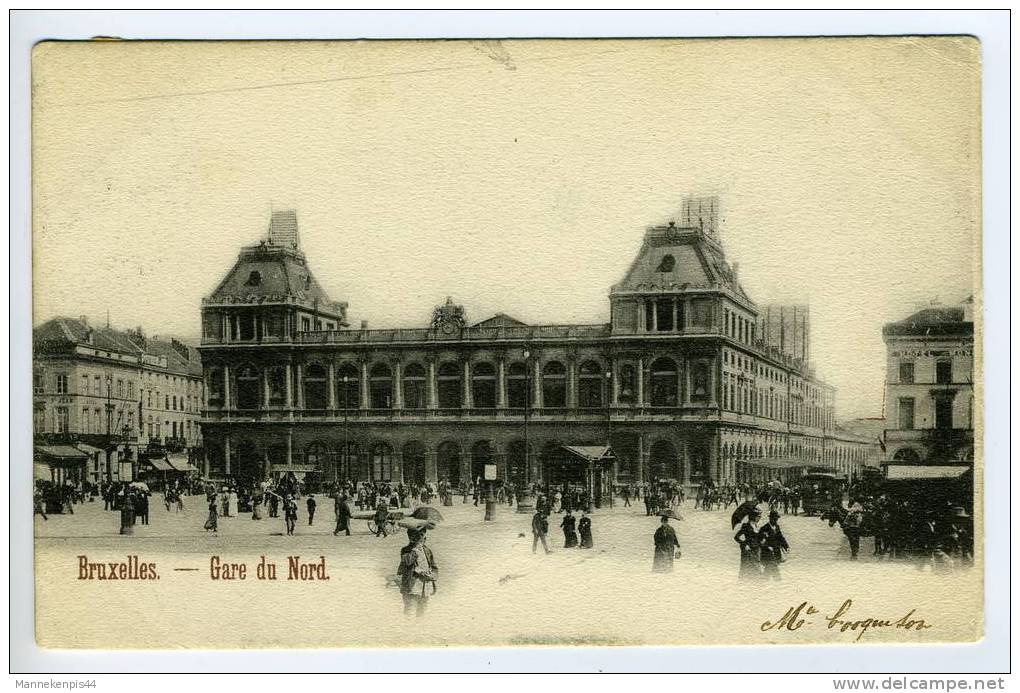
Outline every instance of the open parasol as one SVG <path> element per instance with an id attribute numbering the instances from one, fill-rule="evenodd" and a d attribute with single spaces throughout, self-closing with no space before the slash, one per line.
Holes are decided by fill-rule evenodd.
<path id="1" fill-rule="evenodd" d="M 736 507 L 731 517 L 731 528 L 735 529 L 743 520 L 747 516 L 753 512 L 758 512 L 756 501 L 745 501 Z"/>
<path id="2" fill-rule="evenodd" d="M 668 508 L 659 511 L 658 514 L 660 517 L 664 517 L 677 520 L 683 520 L 683 518 L 672 509 Z"/>
<path id="3" fill-rule="evenodd" d="M 444 519 L 441 513 L 435 508 L 428 506 L 421 506 L 414 510 L 410 517 L 422 520 L 426 520 L 432 522 L 442 522 Z"/>

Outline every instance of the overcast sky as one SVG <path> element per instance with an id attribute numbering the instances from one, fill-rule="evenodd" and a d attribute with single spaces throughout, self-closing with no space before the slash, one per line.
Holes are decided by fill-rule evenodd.
<path id="1" fill-rule="evenodd" d="M 723 213 L 721 236 L 729 261 L 739 262 L 741 281 L 756 303 L 793 302 L 811 305 L 811 349 L 820 375 L 836 386 L 839 417 L 881 416 L 885 363 L 880 327 L 935 299 L 949 304 L 975 292 L 979 203 L 979 50 L 976 40 L 916 39 L 229 44 L 47 44 L 36 49 L 34 68 L 34 320 L 83 315 L 121 327 L 143 325 L 150 334 L 198 336 L 201 300 L 230 269 L 240 246 L 254 243 L 266 232 L 271 208 L 295 208 L 311 269 L 334 300 L 348 300 L 351 325 L 422 326 L 448 294 L 464 305 L 472 323 L 499 311 L 532 323 L 607 322 L 609 292 L 639 248 L 644 228 L 677 217 L 684 195 L 719 194 Z"/>

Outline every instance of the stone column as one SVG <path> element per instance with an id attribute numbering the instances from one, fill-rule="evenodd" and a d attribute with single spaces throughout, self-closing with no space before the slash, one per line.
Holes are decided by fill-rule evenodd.
<path id="1" fill-rule="evenodd" d="M 611 370 L 613 374 L 611 386 L 611 402 L 613 407 L 617 407 L 619 404 L 619 394 L 620 366 L 618 362 L 614 361 L 611 364 Z"/>
<path id="2" fill-rule="evenodd" d="M 567 365 L 567 407 L 572 410 L 578 408 L 578 365 L 575 357 L 569 357 Z"/>
<path id="3" fill-rule="evenodd" d="M 644 364 L 644 358 L 639 358 L 637 362 L 637 384 L 636 382 L 637 390 L 637 407 L 645 407 L 644 388 L 645 373 Z"/>
<path id="4" fill-rule="evenodd" d="M 393 410 L 399 410 L 403 409 L 403 397 L 402 374 L 402 362 L 398 360 L 394 362 L 394 376 L 395 380 L 393 389 L 394 395 Z"/>
<path id="5" fill-rule="evenodd" d="M 540 361 L 536 358 L 534 361 L 534 368 L 532 384 L 532 407 L 539 410 L 542 406 L 542 390 L 541 367 Z"/>
<path id="6" fill-rule="evenodd" d="M 262 375 L 263 408 L 268 409 L 270 405 L 270 399 L 269 376 L 270 367 L 263 368 Z"/>
<path id="7" fill-rule="evenodd" d="M 643 298 L 638 300 L 637 304 L 638 308 L 638 332 L 647 332 L 646 317 L 646 302 Z"/>
<path id="8" fill-rule="evenodd" d="M 360 409 L 365 410 L 369 409 L 370 405 L 369 396 L 369 378 L 368 363 L 367 359 L 362 359 L 360 365 Z"/>
<path id="9" fill-rule="evenodd" d="M 471 372 L 469 360 L 465 359 L 463 363 L 463 388 L 462 409 L 471 409 L 473 406 L 473 396 L 471 384 Z"/>
<path id="10" fill-rule="evenodd" d="M 304 409 L 303 375 L 303 365 L 299 363 L 295 365 L 296 395 L 296 408 L 300 410 Z"/>
<path id="11" fill-rule="evenodd" d="M 203 456 L 203 470 L 204 476 L 207 480 L 210 476 L 210 462 L 208 452 L 208 448 L 205 448 Z"/>
<path id="12" fill-rule="evenodd" d="M 293 463 L 293 434 L 291 430 L 288 429 L 286 439 L 286 464 L 290 467 Z"/>
<path id="13" fill-rule="evenodd" d="M 674 296 L 672 300 L 673 324 L 673 331 L 677 332 L 680 331 L 680 326 L 678 320 L 678 299 Z"/>
<path id="14" fill-rule="evenodd" d="M 328 407 L 332 413 L 337 407 L 336 390 L 335 365 L 332 360 L 328 362 L 327 369 Z"/>
<path id="15" fill-rule="evenodd" d="M 637 471 L 638 481 L 642 483 L 645 481 L 649 460 L 650 451 L 645 444 L 645 435 L 638 435 L 638 467 Z"/>
<path id="16" fill-rule="evenodd" d="M 436 362 L 433 358 L 428 361 L 427 405 L 427 408 L 433 410 L 437 408 L 437 385 Z"/>
<path id="17" fill-rule="evenodd" d="M 505 357 L 500 357 L 497 362 L 497 409 L 504 410 L 508 407 L 507 396 L 506 367 Z"/>
<path id="18" fill-rule="evenodd" d="M 202 390 L 202 394 L 203 408 L 208 409 L 209 405 L 208 394 L 208 389 L 203 383 Z M 205 475 L 208 477 L 208 474 Z M 140 392 L 141 395 L 141 389 Z"/>
<path id="19" fill-rule="evenodd" d="M 263 444 L 263 467 L 261 477 L 262 479 L 270 478 L 271 474 L 271 464 L 269 456 L 269 448 L 268 444 Z"/>
<path id="20" fill-rule="evenodd" d="M 293 373 L 291 363 L 286 363 L 285 384 L 285 405 L 288 410 L 292 409 L 294 405 L 293 390 Z"/>
<path id="21" fill-rule="evenodd" d="M 392 459 L 394 467 L 393 472 L 393 480 L 399 483 L 404 481 L 402 452 L 399 450 L 393 451 L 393 457 Z"/>
<path id="22" fill-rule="evenodd" d="M 434 450 L 428 450 L 426 453 L 426 481 L 432 483 L 438 483 L 437 455 Z"/>
<path id="23" fill-rule="evenodd" d="M 651 332 L 658 332 L 657 316 L 658 310 L 657 305 L 657 301 L 654 300 L 651 302 L 652 306 L 651 316 L 652 318 L 652 324 L 650 328 Z"/>
<path id="24" fill-rule="evenodd" d="M 719 466 L 719 461 L 718 446 L 715 434 L 713 434 L 712 439 L 708 447 L 709 458 L 708 463 L 711 477 L 717 484 L 722 482 Z"/>
<path id="25" fill-rule="evenodd" d="M 228 410 L 231 409 L 231 404 L 230 371 L 230 367 L 224 364 L 223 368 L 224 388 L 223 386 L 224 397 L 224 408 Z M 158 400 L 157 402 L 157 409 L 160 408 Z M 159 393 L 157 391 L 157 401 L 159 397 Z"/>
<path id="26" fill-rule="evenodd" d="M 224 437 L 224 450 L 225 476 L 229 476 L 231 473 L 231 457 L 230 436 L 228 432 Z"/>

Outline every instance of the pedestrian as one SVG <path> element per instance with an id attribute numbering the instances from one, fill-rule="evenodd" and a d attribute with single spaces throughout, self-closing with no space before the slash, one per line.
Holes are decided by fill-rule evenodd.
<path id="1" fill-rule="evenodd" d="M 209 512 L 208 517 L 204 527 L 206 531 L 210 530 L 217 534 L 218 522 L 218 505 L 216 496 L 214 495 L 208 504 Z"/>
<path id="2" fill-rule="evenodd" d="M 631 507 L 630 498 L 630 489 L 628 485 L 624 485 L 622 489 L 622 495 L 624 503 L 624 507 Z"/>
<path id="3" fill-rule="evenodd" d="M 580 548 L 585 549 L 593 548 L 592 526 L 591 519 L 586 511 L 582 511 L 582 516 L 578 524 L 578 526 L 580 537 Z"/>
<path id="4" fill-rule="evenodd" d="M 232 487 L 227 495 L 227 502 L 228 516 L 235 517 L 238 513 L 239 498 L 235 489 Z"/>
<path id="5" fill-rule="evenodd" d="M 760 559 L 760 537 L 755 525 L 760 518 L 760 512 L 755 509 L 750 511 L 734 537 L 741 549 L 739 577 L 743 579 L 756 579 L 761 575 Z"/>
<path id="6" fill-rule="evenodd" d="M 578 539 L 576 531 L 576 520 L 570 509 L 566 509 L 564 518 L 563 518 L 560 526 L 563 530 L 565 539 L 565 543 L 564 548 L 572 548 L 578 546 Z"/>
<path id="7" fill-rule="evenodd" d="M 409 617 L 413 612 L 418 617 L 424 616 L 429 596 L 435 593 L 435 584 L 437 576 L 430 550 L 425 547 L 425 530 L 412 528 L 407 531 L 409 544 L 402 548 L 398 574 L 400 578 L 400 589 L 404 606 L 404 614 Z"/>
<path id="8" fill-rule="evenodd" d="M 854 561 L 858 560 L 858 555 L 860 543 L 861 528 L 863 524 L 863 507 L 857 499 L 851 498 L 849 507 L 842 525 L 843 531 L 849 542 L 851 553 L 850 559 Z"/>
<path id="9" fill-rule="evenodd" d="M 669 517 L 663 514 L 660 525 L 653 536 L 654 544 L 653 572 L 659 572 L 663 573 L 672 572 L 675 557 L 674 550 L 679 554 L 679 543 L 675 531 L 669 523 Z"/>
<path id="10" fill-rule="evenodd" d="M 769 512 L 769 522 L 764 525 L 759 532 L 760 558 L 762 569 L 762 576 L 766 579 L 780 580 L 779 564 L 783 561 L 782 552 L 789 551 L 789 546 L 779 526 L 778 521 L 780 514 L 774 510 Z"/>
<path id="11" fill-rule="evenodd" d="M 535 513 L 532 520 L 533 542 L 533 553 L 537 553 L 537 547 L 540 541 L 546 554 L 553 553 L 548 547 L 546 537 L 549 527 L 546 513 L 540 510 Z"/>
<path id="12" fill-rule="evenodd" d="M 335 503 L 336 521 L 336 526 L 333 532 L 334 536 L 338 535 L 341 531 L 345 532 L 347 536 L 351 536 L 350 525 L 351 512 L 345 494 L 339 494 Z"/>
<path id="13" fill-rule="evenodd" d="M 252 520 L 261 520 L 263 517 L 262 510 L 264 495 L 263 493 L 256 493 L 252 499 Z"/>
<path id="14" fill-rule="evenodd" d="M 374 516 L 374 520 L 376 527 L 376 537 L 388 537 L 387 526 L 389 515 L 389 510 L 385 500 L 381 500 L 378 505 Z"/>
<path id="15" fill-rule="evenodd" d="M 312 525 L 316 507 L 316 502 L 314 496 L 314 494 L 310 494 L 308 497 L 306 502 L 308 514 L 308 525 L 311 526 Z"/>
<path id="16" fill-rule="evenodd" d="M 38 514 L 42 516 L 44 520 L 49 520 L 45 512 L 43 497 L 41 490 L 37 488 L 34 493 L 33 498 L 33 506 L 34 514 Z"/>
<path id="17" fill-rule="evenodd" d="M 297 505 L 292 495 L 288 495 L 284 501 L 284 509 L 286 532 L 287 535 L 294 535 L 297 518 Z"/>

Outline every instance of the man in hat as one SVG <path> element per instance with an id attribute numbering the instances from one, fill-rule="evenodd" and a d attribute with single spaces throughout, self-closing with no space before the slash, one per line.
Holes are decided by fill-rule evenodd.
<path id="1" fill-rule="evenodd" d="M 338 535 L 341 531 L 345 532 L 347 536 L 351 536 L 350 527 L 351 512 L 347 499 L 346 493 L 342 492 L 338 492 L 335 502 L 336 526 L 333 534 Z"/>
<path id="2" fill-rule="evenodd" d="M 398 572 L 405 615 L 410 616 L 413 610 L 418 618 L 424 615 L 428 598 L 435 590 L 436 573 L 434 569 L 434 562 L 424 544 L 426 533 L 424 529 L 409 528 L 407 532 L 409 543 L 401 549 L 401 557 Z"/>
<path id="3" fill-rule="evenodd" d="M 388 535 L 386 528 L 389 516 L 389 509 L 385 500 L 380 500 L 375 512 L 374 519 L 376 527 L 376 536 L 387 537 Z"/>
<path id="4" fill-rule="evenodd" d="M 653 572 L 672 572 L 674 561 L 674 549 L 679 549 L 679 543 L 675 531 L 669 523 L 668 515 L 662 515 L 660 525 L 654 534 L 653 539 L 654 543 Z"/>
<path id="5" fill-rule="evenodd" d="M 851 498 L 849 507 L 842 525 L 843 531 L 848 540 L 851 552 L 851 561 L 857 561 L 860 543 L 861 528 L 863 524 L 864 512 L 863 505 L 855 498 Z"/>
<path id="6" fill-rule="evenodd" d="M 762 574 L 765 579 L 780 580 L 779 565 L 782 560 L 782 551 L 789 551 L 789 546 L 779 526 L 778 520 L 781 515 L 776 509 L 769 512 L 769 521 L 759 530 L 760 560 L 762 567 Z"/>
<path id="7" fill-rule="evenodd" d="M 549 527 L 547 517 L 547 510 L 537 510 L 532 520 L 533 542 L 532 552 L 537 553 L 537 547 L 540 541 L 546 554 L 553 553 L 548 547 L 546 537 Z"/>
<path id="8" fill-rule="evenodd" d="M 297 504 L 292 495 L 288 495 L 284 502 L 284 508 L 286 531 L 287 535 L 293 535 L 295 530 L 297 518 Z"/>
<path id="9" fill-rule="evenodd" d="M 313 520 L 316 508 L 316 501 L 313 494 L 309 494 L 306 502 L 308 514 L 308 523 L 310 527 L 313 523 Z"/>

